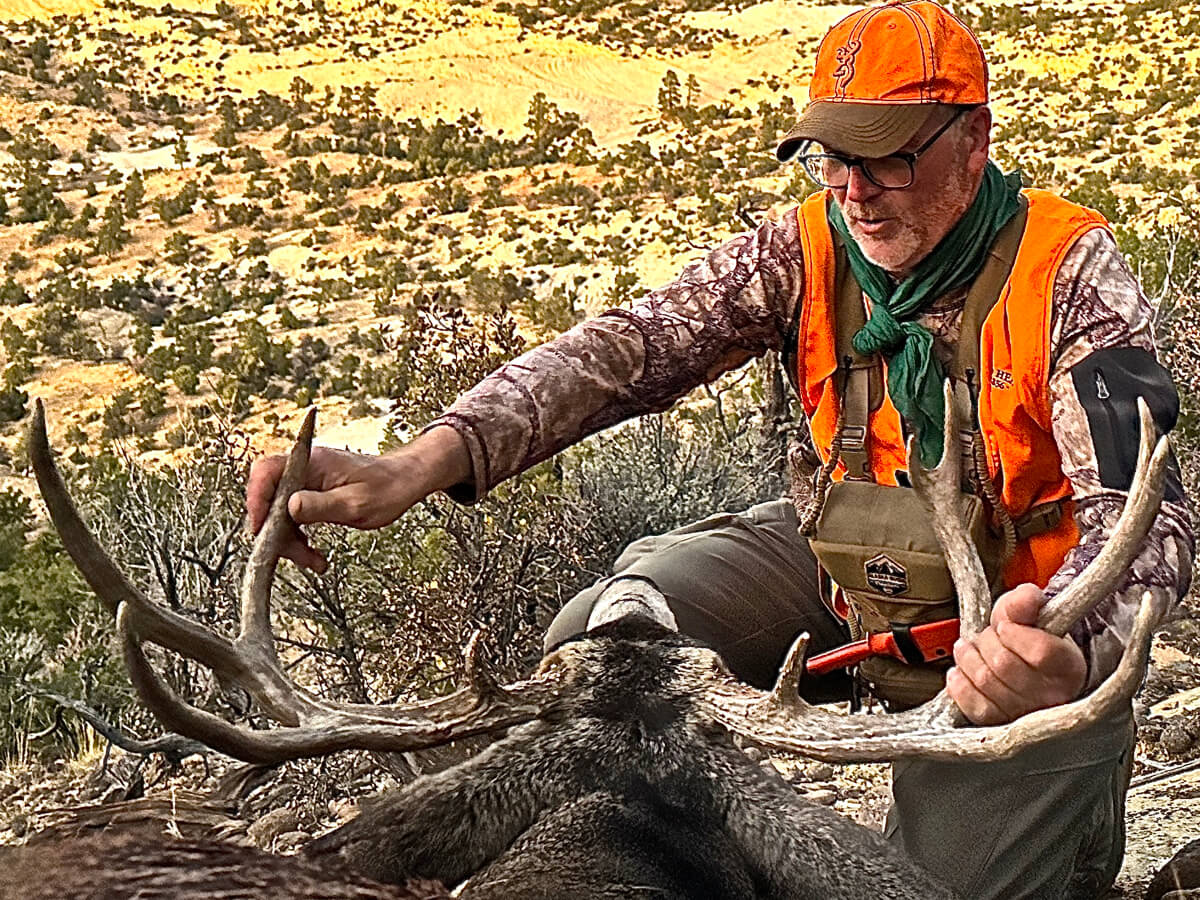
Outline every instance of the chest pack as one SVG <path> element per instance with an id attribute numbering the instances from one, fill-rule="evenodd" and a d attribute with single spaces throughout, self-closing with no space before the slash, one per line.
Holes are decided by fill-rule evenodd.
<path id="1" fill-rule="evenodd" d="M 879 473 L 872 471 L 870 416 L 884 403 L 884 368 L 880 355 L 862 356 L 854 350 L 851 338 L 866 322 L 863 294 L 851 272 L 842 245 L 836 245 L 836 347 L 841 366 L 835 376 L 841 404 L 838 429 L 825 465 L 819 470 L 813 506 L 800 522 L 821 567 L 825 602 L 848 623 L 854 639 L 887 632 L 905 636 L 913 626 L 957 618 L 957 596 L 924 504 L 907 484 L 907 472 Z M 1015 523 L 1007 514 L 988 472 L 974 398 L 983 323 L 998 300 L 1009 277 L 1025 227 L 1028 205 L 1023 201 L 1020 210 L 998 234 L 981 272 L 972 284 L 965 299 L 958 342 L 947 370 L 953 381 L 967 388 L 955 392 L 961 405 L 958 420 L 969 426 L 960 434 L 965 504 L 969 528 L 994 591 L 999 589 L 1004 567 L 1017 542 L 1057 524 L 1061 504 L 1035 509 Z M 872 656 L 859 663 L 859 672 L 869 691 L 891 709 L 903 709 L 927 701 L 943 687 L 945 671 L 952 663 L 948 647 L 943 656 L 928 662 L 906 662 L 887 656 Z M 830 483 L 829 477 L 839 461 L 846 467 L 841 479 Z"/>

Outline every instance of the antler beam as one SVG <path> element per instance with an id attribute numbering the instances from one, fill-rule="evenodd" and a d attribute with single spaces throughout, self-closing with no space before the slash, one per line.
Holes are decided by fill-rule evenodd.
<path id="1" fill-rule="evenodd" d="M 29 442 L 32 465 L 51 517 L 67 551 L 93 590 L 115 615 L 130 676 L 143 699 L 168 728 L 189 735 L 215 749 L 251 763 L 270 764 L 347 749 L 403 752 L 439 744 L 471 735 L 502 729 L 537 718 L 555 706 L 558 679 L 553 669 L 512 685 L 500 686 L 484 671 L 479 658 L 479 633 L 473 637 L 466 650 L 467 686 L 448 696 L 415 704 L 377 705 L 328 702 L 296 685 L 282 670 L 270 625 L 271 589 L 282 545 L 291 527 L 287 513 L 288 498 L 304 481 L 315 422 L 315 411 L 307 415 L 288 460 L 265 523 L 255 540 L 243 579 L 239 636 L 232 641 L 152 602 L 127 579 L 91 533 L 68 494 L 49 447 L 43 404 L 36 402 Z M 242 687 L 281 728 L 258 730 L 237 726 L 186 703 L 156 674 L 142 650 L 147 641 L 208 666 L 223 683 Z"/>
<path id="2" fill-rule="evenodd" d="M 971 727 L 945 690 L 922 707 L 896 714 L 845 715 L 810 706 L 796 693 L 809 637 L 803 634 L 793 645 L 775 689 L 768 693 L 757 691 L 721 672 L 708 689 L 707 701 L 713 716 L 731 730 L 772 749 L 834 761 L 883 761 L 906 757 L 937 759 L 1003 759 L 1042 739 L 1080 729 L 1116 711 L 1134 696 L 1144 673 L 1154 630 L 1164 612 L 1150 592 L 1144 594 L 1131 636 L 1116 670 L 1090 695 L 1074 702 L 1034 712 L 1003 726 Z M 1062 635 L 1092 607 L 1110 595 L 1120 577 L 1134 559 L 1161 503 L 1169 453 L 1167 437 L 1158 438 L 1148 406 L 1139 398 L 1141 441 L 1137 467 L 1123 512 L 1105 547 L 1069 587 L 1045 604 L 1037 625 L 1053 634 Z M 960 510 L 957 435 L 952 392 L 947 384 L 946 451 L 940 464 L 931 471 L 923 470 L 910 440 L 909 463 L 911 482 L 927 501 L 960 599 L 963 635 L 973 636 L 987 626 L 992 602 L 981 564 Z"/>

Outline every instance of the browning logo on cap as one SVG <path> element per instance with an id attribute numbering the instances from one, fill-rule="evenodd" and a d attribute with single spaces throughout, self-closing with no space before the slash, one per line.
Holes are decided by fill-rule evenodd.
<path id="1" fill-rule="evenodd" d="M 880 554 L 864 562 L 864 569 L 867 583 L 875 590 L 882 594 L 894 596 L 906 593 L 909 587 L 907 573 L 905 568 L 885 554 Z"/>
<path id="2" fill-rule="evenodd" d="M 836 86 L 836 95 L 844 97 L 849 84 L 855 75 L 854 66 L 855 57 L 862 48 L 862 41 L 855 39 L 850 39 L 844 46 L 837 48 L 836 57 L 838 64 L 833 74 Z"/>

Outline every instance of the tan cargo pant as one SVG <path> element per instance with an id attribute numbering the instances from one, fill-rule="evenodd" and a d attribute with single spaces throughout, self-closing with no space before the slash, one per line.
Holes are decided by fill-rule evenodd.
<path id="1" fill-rule="evenodd" d="M 1075 735 L 1034 747 L 1008 761 L 985 763 L 898 762 L 893 769 L 893 801 L 885 835 L 964 897 L 981 900 L 1096 898 L 1114 882 L 1124 854 L 1124 802 L 1132 756 L 1133 725 L 1130 713 Z M 716 648 L 736 675 L 762 688 L 770 685 L 795 635 L 808 630 L 813 654 L 849 641 L 847 630 L 818 599 L 815 560 L 805 539 L 799 535 L 791 503 L 783 500 L 757 505 L 742 513 L 716 515 L 662 535 L 643 538 L 630 545 L 614 564 L 614 575 L 635 574 L 653 581 L 666 596 L 682 631 Z M 604 581 L 581 592 L 562 609 L 546 633 L 547 648 L 581 631 Z M 807 682 L 801 689 L 807 699 L 823 702 L 849 697 L 850 678 L 840 673 Z"/>

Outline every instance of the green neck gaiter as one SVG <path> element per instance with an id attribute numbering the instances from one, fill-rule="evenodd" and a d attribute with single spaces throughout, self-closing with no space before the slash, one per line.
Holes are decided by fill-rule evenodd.
<path id="1" fill-rule="evenodd" d="M 872 300 L 871 318 L 852 338 L 853 347 L 860 355 L 883 354 L 888 366 L 888 390 L 894 406 L 916 434 L 922 466 L 932 467 L 942 458 L 944 417 L 943 369 L 933 352 L 933 336 L 913 320 L 930 302 L 971 282 L 979 273 L 998 232 L 1015 214 L 1019 206 L 1020 173 L 1005 175 L 989 161 L 977 196 L 961 219 L 905 280 L 895 284 L 884 270 L 866 259 L 850 234 L 836 202 L 829 205 L 828 221 L 844 240 L 851 269 L 860 287 Z"/>

